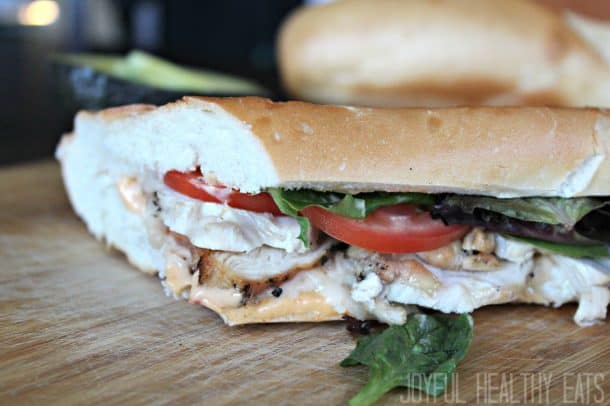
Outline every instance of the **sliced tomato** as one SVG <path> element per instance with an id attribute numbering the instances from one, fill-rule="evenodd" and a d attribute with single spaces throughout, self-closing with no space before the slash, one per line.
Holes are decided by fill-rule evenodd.
<path id="1" fill-rule="evenodd" d="M 313 225 L 334 238 L 349 244 L 372 251 L 383 253 L 409 253 L 425 251 L 439 248 L 465 235 L 469 231 L 469 226 L 457 225 L 446 226 L 442 221 L 432 219 L 429 213 L 419 211 L 414 205 L 400 204 L 380 208 L 370 214 L 364 219 L 354 219 L 341 216 L 318 207 L 309 207 L 302 210 L 302 214 L 310 220 Z"/>
<path id="2" fill-rule="evenodd" d="M 181 172 L 173 170 L 168 172 L 164 176 L 164 183 L 169 187 L 176 191 L 192 198 L 208 202 L 228 204 L 231 207 L 257 212 L 266 212 L 275 215 L 283 215 L 270 195 L 267 193 L 249 194 L 243 193 L 221 185 L 208 185 L 204 180 L 198 171 L 186 172 Z"/>
<path id="3" fill-rule="evenodd" d="M 438 248 L 460 238 L 468 232 L 469 226 L 455 225 L 447 226 L 440 221 L 432 219 L 428 213 L 419 211 L 416 206 L 404 204 L 379 208 L 364 219 L 355 219 L 344 217 L 314 206 L 302 210 L 301 214 L 309 219 L 313 225 L 332 237 L 349 244 L 380 253 L 406 253 L 426 251 Z M 192 198 L 208 202 L 226 204 L 232 207 L 257 212 L 266 212 L 275 215 L 283 215 L 268 193 L 247 194 L 219 185 L 210 185 L 205 182 L 199 171 L 188 172 L 170 171 L 163 176 L 165 184 L 176 191 Z"/>

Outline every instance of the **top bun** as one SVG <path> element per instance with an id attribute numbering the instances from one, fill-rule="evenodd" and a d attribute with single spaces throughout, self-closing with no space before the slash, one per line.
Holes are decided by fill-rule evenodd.
<path id="1" fill-rule="evenodd" d="M 81 113 L 77 116 L 75 134 L 79 140 L 100 143 L 98 150 L 118 165 L 122 163 L 156 172 L 159 180 L 168 169 L 191 170 L 197 167 L 223 184 L 249 193 L 270 187 L 303 188 L 338 191 L 400 191 L 447 192 L 489 195 L 500 197 L 527 196 L 559 196 L 610 195 L 610 113 L 594 109 L 566 109 L 537 107 L 503 108 L 382 109 L 316 105 L 300 102 L 275 103 L 263 98 L 189 98 L 157 108 L 149 106 L 130 106 L 93 113 Z"/>
<path id="2" fill-rule="evenodd" d="M 573 29 L 563 16 L 530 1 L 448 0 L 425 1 L 415 0 L 343 0 L 320 6 L 305 7 L 293 14 L 282 27 L 279 38 L 279 64 L 284 85 L 292 95 L 311 101 L 339 104 L 378 106 L 522 105 L 577 106 L 610 107 L 610 67 L 602 55 L 609 49 L 600 50 L 606 41 L 595 41 L 604 32 L 601 25 L 587 25 L 586 20 L 575 17 L 569 19 L 577 28 Z"/>

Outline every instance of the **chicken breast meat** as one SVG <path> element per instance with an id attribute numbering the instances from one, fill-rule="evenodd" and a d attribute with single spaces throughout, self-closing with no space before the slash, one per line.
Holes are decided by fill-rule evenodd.
<path id="1" fill-rule="evenodd" d="M 517 302 L 558 306 L 570 302 L 580 303 L 573 320 L 580 325 L 588 325 L 604 319 L 610 298 L 610 276 L 600 270 L 601 265 L 557 255 L 539 252 L 531 245 L 476 228 L 461 239 L 437 250 L 405 255 L 379 254 L 341 244 L 329 237 L 321 236 L 311 248 L 291 251 L 264 244 L 243 252 L 196 247 L 187 235 L 178 234 L 164 223 L 163 194 L 157 193 L 161 226 L 166 228 L 164 245 L 165 269 L 160 275 L 168 292 L 206 306 L 219 313 L 228 324 L 283 321 L 337 320 L 347 316 L 363 319 L 374 319 L 393 324 L 405 323 L 407 314 L 420 306 L 449 313 L 469 312 L 486 305 Z M 262 241 L 266 238 L 283 239 L 281 232 L 291 235 L 291 224 L 285 230 L 272 224 L 270 233 L 263 226 L 266 214 L 248 213 L 247 225 L 255 223 L 257 228 L 246 232 L 236 230 L 242 225 L 234 223 L 244 211 L 224 206 L 222 210 L 231 214 L 213 225 L 218 232 L 215 245 L 221 246 L 223 237 L 229 241 L 229 247 L 245 235 L 257 231 L 251 241 Z M 186 203 L 181 206 L 204 212 L 211 204 L 180 196 Z M 180 214 L 174 205 L 171 216 Z"/>

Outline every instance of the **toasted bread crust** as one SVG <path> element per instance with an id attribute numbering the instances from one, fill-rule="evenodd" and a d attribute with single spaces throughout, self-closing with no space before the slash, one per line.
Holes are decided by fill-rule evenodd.
<path id="1" fill-rule="evenodd" d="M 169 121 L 173 110 L 187 108 L 196 111 L 220 111 L 250 130 L 248 135 L 261 145 L 261 162 L 271 161 L 273 173 L 266 177 L 277 179 L 273 184 L 261 184 L 260 188 L 279 186 L 285 187 L 358 192 L 365 191 L 402 191 L 451 192 L 490 195 L 500 197 L 541 195 L 552 196 L 610 195 L 610 113 L 601 109 L 481 107 L 426 109 L 382 109 L 316 105 L 302 102 L 275 102 L 261 98 L 210 98 L 186 97 L 181 101 L 155 109 L 127 107 L 102 111 L 91 117 L 106 122 L 125 121 L 122 132 L 129 132 L 131 125 L 146 121 L 149 113 L 166 114 Z M 240 187 L 229 179 L 218 179 L 230 185 Z M 202 133 L 201 144 L 205 146 L 206 138 Z M 179 144 L 180 138 L 177 133 L 175 140 Z"/>

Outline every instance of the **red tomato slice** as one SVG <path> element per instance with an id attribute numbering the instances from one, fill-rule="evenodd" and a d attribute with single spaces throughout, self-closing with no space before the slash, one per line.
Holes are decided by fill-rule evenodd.
<path id="1" fill-rule="evenodd" d="M 164 176 L 164 183 L 169 187 L 176 191 L 192 198 L 208 202 L 219 203 L 225 203 L 231 207 L 257 212 L 266 212 L 275 215 L 283 215 L 268 193 L 250 194 L 242 193 L 220 185 L 208 185 L 203 179 L 198 171 L 195 171 L 186 173 L 172 170 L 168 172 Z"/>
<path id="2" fill-rule="evenodd" d="M 468 232 L 469 226 L 455 225 L 446 226 L 442 221 L 432 219 L 428 212 L 419 212 L 414 205 L 400 204 L 380 208 L 370 214 L 364 219 L 354 219 L 341 216 L 317 207 L 309 207 L 302 210 L 302 214 L 310 220 L 313 225 L 329 235 L 348 244 L 356 246 L 372 251 L 383 253 L 411 253 L 436 249 L 462 237 Z"/>

